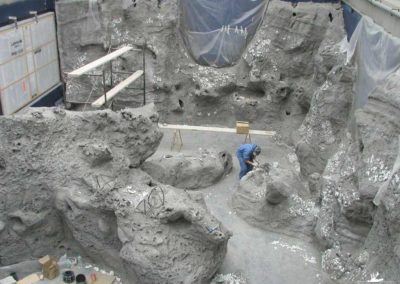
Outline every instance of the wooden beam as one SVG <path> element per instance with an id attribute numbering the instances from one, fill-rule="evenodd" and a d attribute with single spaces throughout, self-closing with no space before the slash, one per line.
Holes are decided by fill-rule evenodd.
<path id="1" fill-rule="evenodd" d="M 106 99 L 109 100 L 111 99 L 121 91 L 124 89 L 136 80 L 143 75 L 143 70 L 138 70 L 129 77 L 123 81 L 121 82 L 112 89 L 105 94 L 107 95 L 105 99 L 104 95 L 99 98 L 94 102 L 92 104 L 93 107 L 99 107 L 103 105 L 106 101 Z"/>
<path id="2" fill-rule="evenodd" d="M 133 49 L 133 47 L 129 46 L 125 46 L 115 51 L 96 60 L 67 74 L 70 77 L 79 77 L 88 72 L 112 60 Z"/>
<path id="3" fill-rule="evenodd" d="M 228 133 L 236 133 L 236 128 L 211 127 L 200 126 L 182 125 L 163 124 L 159 123 L 158 126 L 163 129 L 187 130 L 198 131 L 204 131 Z M 255 135 L 273 136 L 277 133 L 274 131 L 252 130 L 249 130 L 251 131 L 248 133 Z"/>

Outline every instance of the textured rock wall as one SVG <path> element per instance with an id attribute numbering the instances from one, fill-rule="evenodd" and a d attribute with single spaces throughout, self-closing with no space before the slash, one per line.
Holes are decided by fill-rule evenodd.
<path id="1" fill-rule="evenodd" d="M 294 8 L 288 3 L 273 0 L 258 32 L 236 66 L 229 68 L 216 69 L 197 65 L 188 56 L 179 36 L 177 0 L 162 1 L 159 7 L 155 1 L 141 1 L 134 5 L 124 5 L 124 0 L 100 2 L 80 1 L 57 1 L 59 37 L 63 70 L 70 70 L 106 53 L 110 47 L 116 47 L 123 44 L 142 46 L 145 39 L 147 40 L 146 50 L 148 89 L 149 99 L 154 101 L 162 121 L 190 124 L 218 124 L 233 126 L 236 120 L 247 120 L 253 123 L 254 127 L 281 129 L 285 137 L 289 137 L 292 130 L 297 129 L 307 111 L 315 86 L 323 83 L 323 80 L 313 80 L 314 68 L 322 68 L 320 77 L 326 76 L 331 66 L 326 59 L 326 65 L 314 64 L 314 59 L 319 49 L 327 39 L 337 42 L 335 37 L 326 34 L 331 26 L 341 26 L 341 12 L 336 5 L 328 5 L 303 3 Z M 70 80 L 68 96 L 72 101 L 86 101 L 94 84 L 95 90 L 90 100 L 99 95 L 95 79 L 78 81 Z M 129 54 L 114 64 L 117 68 L 132 69 L 141 68 L 141 56 Z M 115 107 L 135 106 L 141 103 L 141 97 L 128 92 L 116 98 Z M 333 17 L 332 23 L 329 14 Z"/>
<path id="2" fill-rule="evenodd" d="M 292 198 L 299 189 L 295 186 L 284 187 L 279 180 L 268 188 L 265 174 L 251 175 L 241 186 L 242 192 L 234 198 L 235 207 L 242 207 L 242 214 L 248 221 L 268 229 L 272 227 L 296 233 L 306 220 L 306 235 L 310 236 L 313 227 L 316 237 L 324 248 L 323 266 L 334 278 L 346 281 L 369 278 L 370 273 L 380 272 L 386 280 L 398 281 L 399 277 L 397 270 L 399 258 L 397 223 L 398 215 L 397 209 L 398 172 L 391 173 L 398 153 L 399 117 L 399 74 L 394 74 L 375 90 L 364 109 L 353 113 L 353 75 L 355 66 L 345 66 L 340 41 L 344 36 L 341 12 L 335 4 L 299 4 L 295 9 L 288 3 L 273 1 L 261 27 L 236 66 L 220 69 L 201 67 L 190 60 L 178 35 L 177 1 L 142 1 L 134 5 L 124 1 L 72 1 L 62 0 L 57 2 L 59 37 L 63 70 L 70 70 L 107 53 L 109 48 L 125 44 L 142 46 L 146 38 L 146 75 L 150 86 L 148 91 L 150 100 L 154 101 L 162 121 L 189 124 L 221 124 L 232 127 L 236 120 L 248 120 L 257 128 L 277 130 L 287 142 L 294 143 L 301 168 L 301 180 L 308 180 L 309 190 L 298 203 Z M 68 82 L 70 100 L 86 101 L 94 85 L 91 101 L 98 95 L 99 81 L 86 79 L 78 82 Z M 142 99 L 128 92 L 115 99 L 115 107 L 139 106 Z M 127 54 L 114 65 L 125 70 L 139 68 L 142 58 Z M 291 215 L 296 204 L 303 210 L 310 204 L 312 214 L 304 216 Z M 373 203 L 379 188 L 387 181 L 391 181 L 379 203 Z M 267 201 L 267 193 L 270 189 L 269 200 L 282 200 L 278 205 Z M 282 208 L 286 215 L 273 214 L 276 208 Z"/>
<path id="3" fill-rule="evenodd" d="M 116 174 L 115 169 L 128 169 L 133 166 L 139 166 L 145 158 L 153 154 L 159 144 L 162 134 L 152 125 L 159 118 L 148 106 L 145 110 L 114 113 L 109 111 L 82 113 L 73 113 L 56 109 L 52 110 L 36 109 L 25 115 L 4 117 L 0 119 L 1 136 L 0 157 L 2 164 L 0 172 L 0 207 L 2 227 L 1 234 L 1 264 L 13 263 L 30 255 L 36 257 L 46 254 L 49 250 L 56 249 L 64 237 L 64 230 L 59 212 L 55 209 L 56 193 L 60 190 L 86 189 L 90 180 L 97 175 Z M 43 231 L 48 238 L 43 237 Z"/>
<path id="4" fill-rule="evenodd" d="M 331 22 L 326 27 L 322 19 L 314 18 L 319 25 L 306 24 L 315 10 L 304 10 L 294 15 L 285 7 L 281 7 L 277 16 L 271 18 L 274 23 L 257 50 L 256 56 L 257 60 L 251 60 L 254 70 L 266 70 L 262 65 L 270 61 L 275 62 L 276 72 L 297 88 L 291 92 L 291 103 L 307 115 L 297 117 L 297 121 L 291 121 L 292 125 L 287 126 L 288 121 L 282 120 L 278 129 L 285 127 L 294 131 L 287 133 L 294 145 L 300 168 L 300 172 L 289 169 L 271 167 L 269 174 L 256 171 L 241 182 L 240 187 L 233 199 L 233 205 L 240 215 L 253 224 L 269 230 L 277 231 L 292 235 L 302 235 L 309 238 L 313 238 L 319 212 L 320 173 L 324 170 L 327 161 L 336 150 L 347 124 L 352 102 L 353 67 L 344 66 L 345 53 L 341 49 L 341 42 L 345 35 L 342 16 L 335 13 Z M 282 20 L 292 18 L 290 26 L 285 28 L 288 35 L 284 34 L 282 38 L 278 28 L 287 25 Z M 277 103 L 274 111 L 290 103 L 284 100 L 280 102 L 275 98 L 273 102 Z M 296 22 L 298 17 L 304 21 Z M 323 9 L 329 9 L 327 4 Z M 264 81 L 260 78 L 259 84 Z"/>
<path id="5" fill-rule="evenodd" d="M 353 95 L 352 90 L 354 76 L 353 75 L 353 68 L 348 66 L 344 66 L 343 53 L 336 51 L 336 54 L 338 62 L 328 74 L 327 79 L 321 87 L 317 88 L 312 100 L 310 109 L 298 131 L 300 139 L 296 146 L 296 152 L 301 164 L 301 172 L 303 176 L 307 177 L 314 173 L 321 174 L 325 167 L 328 160 L 336 150 L 343 136 L 343 132 L 346 128 L 349 120 Z"/>
<path id="6" fill-rule="evenodd" d="M 129 109 L 119 112 L 106 111 L 86 112 L 72 112 L 56 109 L 36 109 L 20 116 L 0 117 L 0 162 L 0 265 L 5 265 L 48 254 L 59 255 L 70 249 L 100 265 L 105 265 L 119 271 L 129 283 L 203 283 L 209 281 L 223 261 L 230 233 L 207 211 L 202 203 L 192 198 L 182 190 L 156 183 L 146 174 L 137 168 L 156 151 L 162 137 L 157 125 L 158 117 L 152 104 L 135 110 Z"/>
<path id="7" fill-rule="evenodd" d="M 400 178 L 396 161 L 398 157 L 400 126 L 399 121 L 400 107 L 398 94 L 400 90 L 399 79 L 400 73 L 398 72 L 389 76 L 386 81 L 375 90 L 369 98 L 366 106 L 356 112 L 354 133 L 349 132 L 337 151 L 330 160 L 322 176 L 321 196 L 322 200 L 320 217 L 316 229 L 317 236 L 329 249 L 325 254 L 325 267 L 337 278 L 352 279 L 368 279 L 372 273 L 379 272 L 382 278 L 389 281 L 398 281 L 400 277 L 398 273 L 399 256 L 397 252 L 398 242 L 396 225 L 399 212 L 395 209 L 397 202 L 396 193 L 399 189 Z"/>
<path id="8" fill-rule="evenodd" d="M 240 182 L 239 188 L 235 193 L 232 200 L 232 205 L 237 213 L 247 221 L 256 226 L 267 230 L 271 230 L 293 236 L 301 236 L 310 240 L 313 238 L 313 231 L 318 214 L 318 208 L 315 203 L 315 200 L 308 190 L 302 183 L 298 175 L 290 169 L 272 166 L 268 171 L 262 169 L 258 169 L 247 174 Z"/>

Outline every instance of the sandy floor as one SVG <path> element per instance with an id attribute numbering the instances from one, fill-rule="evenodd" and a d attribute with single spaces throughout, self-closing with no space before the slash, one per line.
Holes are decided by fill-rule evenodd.
<path id="1" fill-rule="evenodd" d="M 238 188 L 238 163 L 234 156 L 234 167 L 232 172 L 219 183 L 209 188 L 203 190 L 207 205 L 211 212 L 224 223 L 227 228 L 233 232 L 233 236 L 228 245 L 228 252 L 220 272 L 225 274 L 230 273 L 241 275 L 247 279 L 249 284 L 266 284 L 305 283 L 309 284 L 316 283 L 330 283 L 321 271 L 320 261 L 321 257 L 319 250 L 307 240 L 298 239 L 275 233 L 264 231 L 250 225 L 240 218 L 232 209 L 229 204 L 233 193 Z M 182 131 L 182 135 L 184 144 L 181 152 L 189 155 L 200 148 L 227 149 L 233 156 L 236 148 L 243 142 L 244 137 L 233 134 L 205 132 Z M 290 160 L 290 150 L 285 146 L 278 146 L 272 137 L 260 136 L 252 136 L 253 143 L 260 145 L 263 150 L 260 158 L 261 162 L 278 163 L 285 166 L 294 166 Z M 170 151 L 173 131 L 164 130 L 164 136 L 156 156 L 172 152 L 176 154 L 177 150 Z"/>

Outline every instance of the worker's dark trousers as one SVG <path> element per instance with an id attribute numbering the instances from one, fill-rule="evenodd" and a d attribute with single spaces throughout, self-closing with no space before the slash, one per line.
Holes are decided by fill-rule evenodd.
<path id="1" fill-rule="evenodd" d="M 240 179 L 244 176 L 249 172 L 251 171 L 253 167 L 245 162 L 244 158 L 240 155 L 241 154 L 236 153 L 237 157 L 238 158 L 240 167 L 239 178 Z"/>

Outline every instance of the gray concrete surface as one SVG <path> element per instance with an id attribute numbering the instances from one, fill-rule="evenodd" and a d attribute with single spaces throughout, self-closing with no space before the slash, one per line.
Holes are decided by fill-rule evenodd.
<path id="1" fill-rule="evenodd" d="M 305 239 L 299 239 L 276 233 L 263 230 L 250 225 L 238 216 L 230 205 L 232 195 L 238 187 L 238 178 L 239 166 L 235 154 L 235 150 L 243 141 L 245 137 L 234 134 L 186 131 L 182 131 L 184 145 L 181 151 L 183 153 L 191 153 L 199 148 L 208 148 L 218 150 L 226 150 L 234 156 L 232 172 L 217 184 L 201 191 L 204 195 L 207 206 L 213 215 L 219 219 L 227 228 L 233 232 L 233 236 L 228 243 L 228 251 L 220 272 L 224 274 L 233 273 L 244 276 L 250 284 L 320 283 L 332 283 L 321 270 L 321 254 L 319 248 Z M 259 160 L 263 162 L 278 163 L 285 167 L 294 167 L 288 156 L 293 150 L 284 145 L 276 142 L 274 137 L 258 136 L 253 135 L 252 141 L 261 146 L 262 150 Z M 170 151 L 173 131 L 163 130 L 164 136 L 158 150 L 155 154 L 156 157 L 168 153 L 176 153 L 177 150 Z"/>

